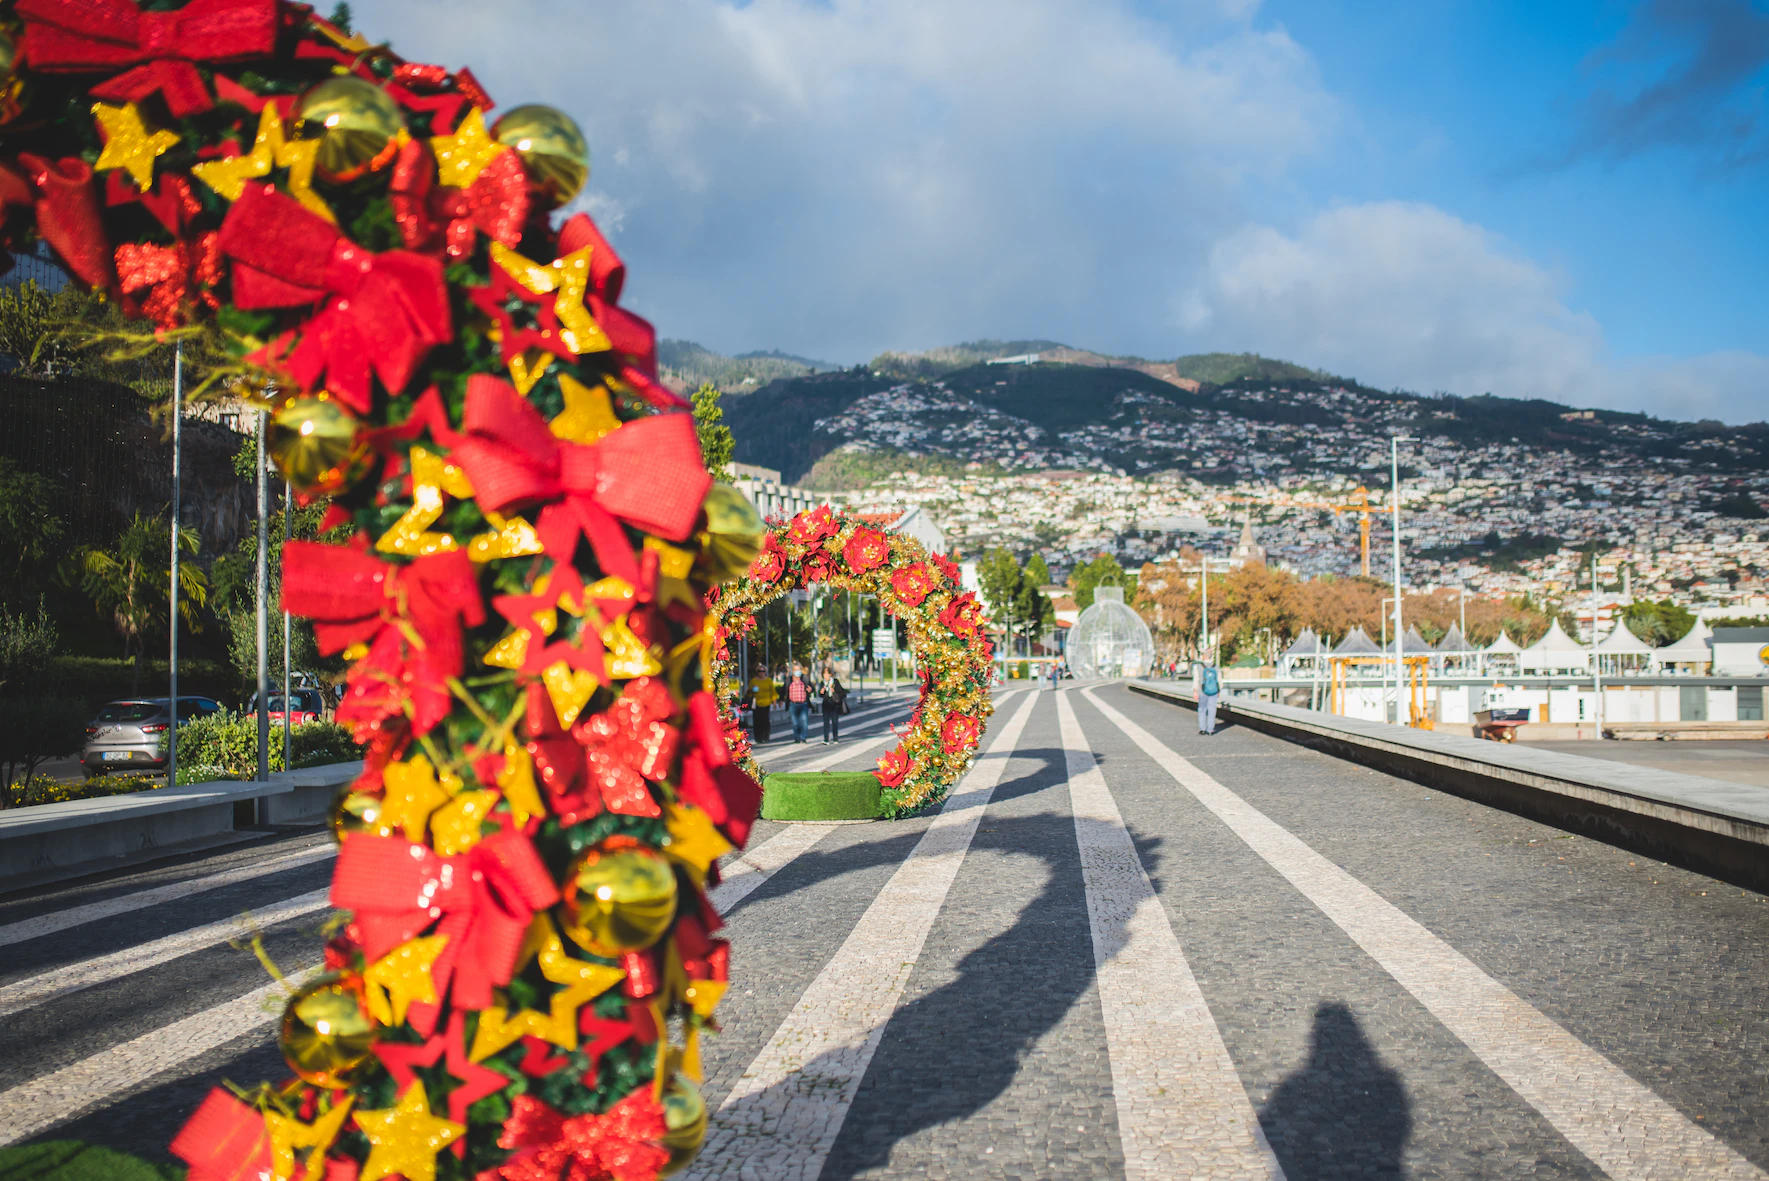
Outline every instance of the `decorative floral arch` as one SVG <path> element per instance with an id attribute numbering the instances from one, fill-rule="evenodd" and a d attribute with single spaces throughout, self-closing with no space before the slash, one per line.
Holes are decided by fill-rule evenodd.
<path id="1" fill-rule="evenodd" d="M 938 802 L 967 769 L 993 708 L 989 694 L 991 648 L 983 608 L 973 593 L 961 589 L 958 567 L 943 554 L 931 554 L 911 536 L 886 533 L 863 521 L 837 514 L 823 504 L 770 531 L 745 577 L 713 591 L 707 600 L 715 624 L 716 686 L 730 746 L 746 771 L 760 780 L 747 737 L 736 723 L 735 706 L 742 689 L 728 641 L 753 629 L 756 612 L 791 590 L 818 582 L 878 597 L 885 609 L 905 620 L 921 684 L 920 698 L 900 743 L 877 761 L 887 812 L 898 817 Z"/>

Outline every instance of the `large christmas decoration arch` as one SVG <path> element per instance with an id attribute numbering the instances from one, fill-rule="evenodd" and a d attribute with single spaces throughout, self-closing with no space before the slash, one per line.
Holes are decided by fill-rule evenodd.
<path id="1" fill-rule="evenodd" d="M 45 243 L 73 275 L 146 322 L 139 344 L 201 336 L 225 357 L 212 368 L 270 414 L 268 445 L 302 501 L 330 496 L 328 544 L 293 542 L 284 549 L 284 607 L 314 621 L 322 647 L 351 661 L 340 717 L 364 747 L 365 769 L 335 810 L 340 849 L 330 896 L 340 912 L 321 976 L 295 981 L 279 1033 L 293 1077 L 236 1093 L 215 1089 L 172 1143 L 193 1181 L 302 1178 L 641 1181 L 684 1169 L 706 1134 L 696 1046 L 726 985 L 727 949 L 707 893 L 720 855 L 745 842 L 760 790 L 730 759 L 710 686 L 712 635 L 701 605 L 707 590 L 748 566 L 764 526 L 735 491 L 711 487 L 683 401 L 657 382 L 652 327 L 618 305 L 625 268 L 587 215 L 554 220 L 587 179 L 589 149 L 569 116 L 535 105 L 500 113 L 469 71 L 407 61 L 287 0 L 16 0 L 0 17 L 0 246 L 27 251 Z"/>
<path id="2" fill-rule="evenodd" d="M 735 707 L 741 688 L 730 642 L 754 628 L 756 611 L 792 590 L 819 583 L 877 597 L 884 609 L 904 620 L 920 683 L 920 697 L 899 743 L 878 760 L 878 773 L 888 814 L 905 815 L 939 802 L 968 767 L 993 708 L 990 696 L 990 646 L 983 609 L 974 594 L 961 588 L 958 568 L 944 555 L 929 552 L 911 536 L 885 532 L 860 519 L 838 515 L 827 504 L 804 512 L 768 533 L 746 576 L 708 595 L 716 627 L 717 689 L 732 751 L 752 778 L 761 778 L 746 738 L 735 722 Z"/>

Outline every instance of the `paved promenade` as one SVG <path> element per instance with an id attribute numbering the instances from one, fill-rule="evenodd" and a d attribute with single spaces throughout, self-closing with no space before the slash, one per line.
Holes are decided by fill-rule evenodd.
<path id="1" fill-rule="evenodd" d="M 1240 728 L 1202 739 L 1191 713 L 1108 686 L 1003 693 L 978 764 L 939 813 L 896 824 L 760 825 L 716 896 L 733 938 L 733 982 L 705 1060 L 714 1131 L 692 1178 L 1239 1178 L 1444 1177 L 1765 1178 L 1769 1165 L 1769 899 Z M 229 946 L 249 910 L 275 960 L 292 972 L 317 960 L 330 838 L 280 835 L 219 855 L 0 903 L 0 1143 L 71 1135 L 155 1155 L 208 1085 L 277 1075 L 275 990 L 249 952 Z M 763 757 L 775 769 L 870 766 L 903 704 L 871 702 L 840 747 L 771 745 Z"/>

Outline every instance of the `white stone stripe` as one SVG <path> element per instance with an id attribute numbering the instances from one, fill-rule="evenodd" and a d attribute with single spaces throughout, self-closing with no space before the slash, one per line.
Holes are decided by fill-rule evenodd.
<path id="1" fill-rule="evenodd" d="M 283 923 L 329 907 L 328 890 L 321 889 L 228 919 L 182 931 L 110 954 L 81 961 L 0 987 L 0 1018 L 151 967 L 231 939 L 249 936 L 252 931 Z"/>
<path id="2" fill-rule="evenodd" d="M 978 823 L 1037 700 L 1030 696 L 963 780 L 912 851 L 729 1094 L 713 1120 L 707 1141 L 690 1177 L 813 1181 L 819 1174 L 964 857 Z"/>
<path id="3" fill-rule="evenodd" d="M 273 981 L 243 995 L 0 1093 L 0 1146 L 19 1142 L 104 1104 L 160 1074 L 242 1036 L 270 1026 L 279 1020 L 286 986 Z"/>
<path id="4" fill-rule="evenodd" d="M 760 846 L 745 851 L 720 866 L 722 881 L 707 894 L 719 914 L 726 914 L 738 903 L 798 856 L 807 851 L 831 831 L 831 827 L 810 825 L 794 825 L 788 827 Z"/>
<path id="5" fill-rule="evenodd" d="M 1084 695 L 1114 724 L 1357 943 L 1463 1043 L 1591 1161 L 1617 1181 L 1665 1181 L 1695 1177 L 1763 1180 L 1764 1173 L 1604 1057 L 1499 983 L 1447 943 L 1088 691 Z"/>
<path id="6" fill-rule="evenodd" d="M 180 881 L 11 923 L 0 927 L 0 946 L 56 933 L 77 926 L 167 902 L 175 902 L 196 894 L 294 868 L 336 856 L 336 845 L 328 842 L 205 876 Z"/>
<path id="7" fill-rule="evenodd" d="M 1094 958 L 1127 1181 L 1169 1181 L 1173 1178 L 1281 1178 L 1282 1174 L 1211 1013 L 1078 722 L 1066 691 L 1056 701 L 1094 950 Z"/>

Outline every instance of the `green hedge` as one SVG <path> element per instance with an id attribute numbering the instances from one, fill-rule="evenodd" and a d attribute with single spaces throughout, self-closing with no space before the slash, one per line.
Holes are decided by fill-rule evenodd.
<path id="1" fill-rule="evenodd" d="M 881 787 L 876 775 L 870 772 L 825 772 L 821 773 L 786 773 L 766 775 L 761 815 L 766 819 L 784 821 L 820 821 L 877 818 L 880 814 Z"/>
<path id="2" fill-rule="evenodd" d="M 193 720 L 179 729 L 178 750 L 181 784 L 221 778 L 244 778 L 257 774 L 257 715 L 224 712 Z M 318 721 L 292 727 L 293 767 L 298 768 L 350 761 L 361 757 L 359 748 L 351 741 L 348 729 L 338 723 Z M 269 762 L 272 772 L 285 769 L 282 724 L 273 720 L 269 733 Z"/>
<path id="3" fill-rule="evenodd" d="M 166 696 L 168 692 L 169 664 L 164 658 L 145 661 L 139 689 L 131 689 L 135 682 L 133 661 L 115 657 L 62 656 L 55 659 L 43 675 L 45 689 L 55 695 L 79 698 L 92 710 L 110 701 L 131 696 Z M 239 678 L 226 664 L 212 660 L 181 658 L 179 696 L 192 695 L 213 697 L 225 703 L 239 701 Z"/>

